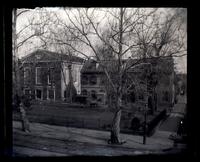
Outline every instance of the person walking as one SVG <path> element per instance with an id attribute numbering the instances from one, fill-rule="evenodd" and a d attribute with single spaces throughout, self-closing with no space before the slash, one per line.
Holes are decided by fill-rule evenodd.
<path id="1" fill-rule="evenodd" d="M 26 132 L 30 132 L 30 128 L 29 121 L 26 115 L 25 109 L 24 108 L 24 104 L 21 102 L 19 106 L 20 109 L 20 113 L 22 122 L 22 130 Z"/>

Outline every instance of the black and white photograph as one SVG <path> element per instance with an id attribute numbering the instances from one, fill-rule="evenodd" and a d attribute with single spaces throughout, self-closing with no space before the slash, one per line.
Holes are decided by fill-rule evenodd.
<path id="1" fill-rule="evenodd" d="M 187 150 L 188 134 L 186 129 L 188 124 L 187 111 L 187 8 L 153 7 L 84 7 L 37 7 L 33 8 L 12 8 L 12 147 L 12 157 L 50 157 L 91 156 L 127 156 L 150 155 L 184 154 Z"/>

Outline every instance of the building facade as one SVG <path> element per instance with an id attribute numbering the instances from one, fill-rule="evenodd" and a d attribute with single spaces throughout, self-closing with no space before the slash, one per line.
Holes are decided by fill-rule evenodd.
<path id="1" fill-rule="evenodd" d="M 134 104 L 141 103 L 145 102 L 147 93 L 144 91 L 148 91 L 148 97 L 155 101 L 154 106 L 155 111 L 159 106 L 172 106 L 174 102 L 175 89 L 174 86 L 174 75 L 173 58 L 166 58 L 164 59 L 158 59 L 160 60 L 152 59 L 148 59 L 147 62 L 151 64 L 151 69 L 152 69 L 151 73 L 153 73 L 157 81 L 155 86 L 151 86 L 151 88 L 147 88 L 146 80 L 144 84 L 144 78 L 145 72 L 143 68 L 137 68 L 133 70 L 129 70 L 126 74 L 138 83 L 138 86 L 135 86 L 133 91 L 124 96 L 124 104 Z M 103 70 L 98 63 L 94 60 L 88 60 L 84 65 L 81 71 L 81 94 L 87 96 L 89 102 L 96 102 L 97 104 L 104 105 L 110 104 L 115 101 L 112 98 L 112 92 L 107 91 L 109 87 L 109 83 L 106 82 L 105 75 Z M 131 62 L 136 61 L 135 59 Z"/>
<path id="2" fill-rule="evenodd" d="M 86 96 L 89 103 L 95 103 L 99 105 L 105 105 L 107 102 L 106 97 L 107 99 L 107 95 L 105 89 L 106 88 L 105 85 L 104 77 L 105 77 L 102 71 L 100 70 L 99 69 L 98 64 L 93 60 L 90 60 L 86 61 L 81 71 L 81 94 L 84 96 Z"/>
<path id="3" fill-rule="evenodd" d="M 81 93 L 80 72 L 84 61 L 81 57 L 71 56 L 43 50 L 37 50 L 32 53 L 21 59 L 21 63 L 22 67 L 20 77 L 21 75 L 21 80 L 23 91 L 25 95 L 29 95 L 33 98 L 37 100 L 43 100 L 52 101 L 61 100 L 65 100 L 66 96 L 65 95 L 66 88 L 69 82 L 69 67 L 70 65 L 73 79 L 73 83 L 76 89 L 78 95 Z"/>

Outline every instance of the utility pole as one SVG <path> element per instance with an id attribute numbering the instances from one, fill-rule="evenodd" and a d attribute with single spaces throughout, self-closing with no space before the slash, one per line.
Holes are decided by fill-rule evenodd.
<path id="1" fill-rule="evenodd" d="M 146 92 L 147 90 L 146 98 L 146 102 L 144 112 L 144 129 L 143 140 L 143 144 L 146 144 L 146 135 L 147 129 L 146 131 L 147 127 L 147 118 L 148 104 L 148 94 L 147 85 L 146 87 Z"/>
<path id="2" fill-rule="evenodd" d="M 148 106 L 145 106 L 144 120 L 144 129 L 143 140 L 143 144 L 146 144 L 146 126 L 147 120 L 146 122 L 147 118 L 147 114 L 146 107 Z M 146 103 L 146 105 L 147 105 L 147 104 Z"/>
<path id="3" fill-rule="evenodd" d="M 146 102 L 145 100 L 146 104 L 145 102 L 144 113 L 144 119 L 143 134 L 143 144 L 146 144 L 146 139 L 147 125 L 147 118 L 148 104 L 149 93 L 148 92 L 148 74 L 149 72 L 146 72 Z M 138 66 L 145 65 L 150 65 L 150 71 L 151 73 L 152 71 L 152 64 L 150 63 L 145 62 L 143 63 L 138 65 Z"/>
<path id="4" fill-rule="evenodd" d="M 146 72 L 146 100 L 144 112 L 144 129 L 143 140 L 143 144 L 146 144 L 146 140 L 147 128 L 147 119 L 148 105 L 149 94 L 148 91 L 148 74 L 149 72 Z M 152 66 L 149 62 L 148 65 L 150 65 L 150 73 L 152 72 Z"/>

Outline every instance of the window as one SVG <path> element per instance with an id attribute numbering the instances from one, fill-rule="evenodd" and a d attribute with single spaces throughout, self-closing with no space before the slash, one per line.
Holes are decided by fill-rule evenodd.
<path id="1" fill-rule="evenodd" d="M 105 90 L 101 89 L 98 91 L 101 93 L 105 93 Z"/>
<path id="2" fill-rule="evenodd" d="M 41 101 L 42 97 L 42 90 L 40 89 L 36 89 L 36 99 L 40 99 Z"/>
<path id="3" fill-rule="evenodd" d="M 88 77 L 86 75 L 82 75 L 81 82 L 82 85 L 87 85 L 88 83 Z"/>
<path id="4" fill-rule="evenodd" d="M 36 59 L 41 59 L 41 55 L 37 54 L 36 56 L 35 54 Z"/>
<path id="5" fill-rule="evenodd" d="M 25 67 L 24 70 L 24 84 L 29 84 L 31 80 L 30 77 L 31 77 L 30 68 L 29 67 Z"/>
<path id="6" fill-rule="evenodd" d="M 103 104 L 105 100 L 105 95 L 103 94 L 98 94 L 97 96 L 97 100 L 98 102 Z"/>
<path id="7" fill-rule="evenodd" d="M 95 75 L 91 75 L 93 76 L 90 76 L 90 83 L 91 85 L 95 85 L 97 82 L 97 77 Z"/>
<path id="8" fill-rule="evenodd" d="M 53 82 L 53 76 L 54 68 L 52 66 L 50 69 L 49 67 L 48 74 L 48 84 L 50 84 L 50 86 Z"/>
<path id="9" fill-rule="evenodd" d="M 55 100 L 55 90 L 54 89 L 50 89 L 48 90 L 47 91 L 47 99 L 51 100 Z"/>
<path id="10" fill-rule="evenodd" d="M 102 102 L 102 98 L 98 98 L 97 102 L 98 100 L 98 102 Z"/>
<path id="11" fill-rule="evenodd" d="M 92 100 L 96 100 L 97 99 L 97 95 L 95 90 L 92 90 L 91 92 L 91 96 Z"/>
<path id="12" fill-rule="evenodd" d="M 88 94 L 86 89 L 82 90 L 81 94 L 82 92 L 82 95 L 88 96 L 86 95 Z"/>
<path id="13" fill-rule="evenodd" d="M 31 90 L 29 89 L 24 89 L 24 95 L 28 97 L 29 98 L 33 97 L 31 95 Z"/>
<path id="14" fill-rule="evenodd" d="M 40 67 L 36 67 L 36 84 L 42 84 L 42 68 Z"/>
<path id="15" fill-rule="evenodd" d="M 75 67 L 73 71 L 72 69 L 72 72 L 73 82 L 76 82 L 77 81 L 78 71 Z"/>

